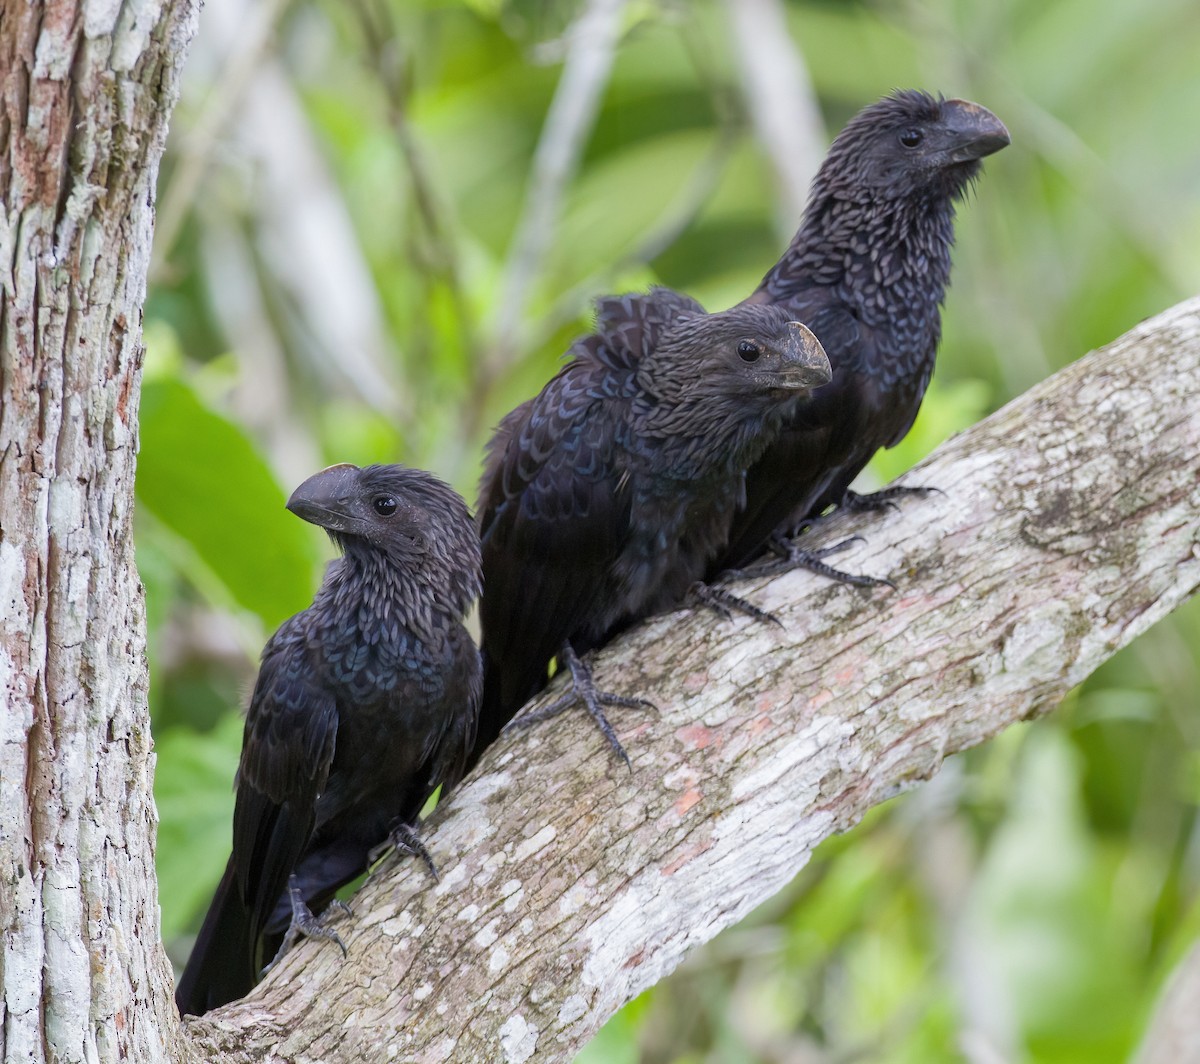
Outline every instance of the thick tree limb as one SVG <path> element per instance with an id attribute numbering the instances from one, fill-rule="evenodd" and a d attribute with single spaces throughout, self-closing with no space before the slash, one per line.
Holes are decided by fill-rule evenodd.
<path id="1" fill-rule="evenodd" d="M 870 543 L 838 558 L 846 566 L 895 578 L 901 591 L 867 593 L 796 573 L 747 591 L 784 621 L 782 628 L 679 613 L 653 621 L 598 656 L 595 676 L 602 687 L 654 697 L 662 713 L 621 717 L 622 738 L 633 758 L 633 776 L 607 754 L 602 738 L 579 715 L 504 739 L 430 823 L 426 840 L 444 875 L 435 887 L 413 862 L 363 889 L 342 931 L 351 955 L 306 943 L 248 999 L 188 1025 L 198 1057 L 228 1061 L 346 1061 L 392 1057 L 408 1061 L 566 1059 L 622 1004 L 676 966 L 685 952 L 740 918 L 794 876 L 818 841 L 853 824 L 873 805 L 935 773 L 945 757 L 1054 706 L 1073 685 L 1200 587 L 1200 300 L 1193 299 L 1075 364 L 942 448 L 907 479 L 945 491 L 889 515 L 835 520 L 821 538 L 865 532 Z"/>

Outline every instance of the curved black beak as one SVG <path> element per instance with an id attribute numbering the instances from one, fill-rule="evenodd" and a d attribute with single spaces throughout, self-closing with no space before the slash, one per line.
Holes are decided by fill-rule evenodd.
<path id="1" fill-rule="evenodd" d="M 942 120 L 952 137 L 952 143 L 948 151 L 950 161 L 957 163 L 981 159 L 1000 150 L 1011 143 L 1009 132 L 1003 122 L 987 109 L 973 102 L 959 99 L 951 99 L 944 102 L 942 109 Z"/>
<path id="2" fill-rule="evenodd" d="M 800 322 L 792 321 L 788 323 L 788 335 L 783 352 L 783 362 L 780 376 L 781 386 L 791 389 L 814 389 L 832 381 L 832 369 L 825 350 L 813 332 Z"/>
<path id="3" fill-rule="evenodd" d="M 286 503 L 287 509 L 304 520 L 331 531 L 345 530 L 349 516 L 348 505 L 356 492 L 359 468 L 351 464 L 343 463 L 331 466 L 311 476 L 296 488 Z"/>

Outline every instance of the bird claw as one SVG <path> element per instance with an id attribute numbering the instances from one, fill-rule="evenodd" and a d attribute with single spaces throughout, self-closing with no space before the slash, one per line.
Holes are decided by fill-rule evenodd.
<path id="1" fill-rule="evenodd" d="M 858 587 L 886 587 L 893 591 L 897 590 L 897 585 L 889 579 L 848 572 L 829 565 L 820 560 L 825 551 L 815 551 L 795 550 L 792 560 L 792 567 L 805 569 L 834 581 Z"/>
<path id="2" fill-rule="evenodd" d="M 942 490 L 933 486 L 901 486 L 897 485 L 875 492 L 861 494 L 847 489 L 838 505 L 838 509 L 843 509 L 849 512 L 869 512 L 887 509 L 900 510 L 895 500 L 909 496 L 922 497 L 933 493 L 944 494 Z"/>
<path id="3" fill-rule="evenodd" d="M 424 845 L 415 827 L 401 821 L 392 828 L 386 840 L 368 852 L 368 862 L 373 865 L 382 858 L 394 853 L 402 853 L 409 856 L 420 858 L 431 874 L 435 882 L 440 882 L 439 874 L 430 854 Z"/>
<path id="4" fill-rule="evenodd" d="M 297 877 L 293 874 L 289 878 L 287 891 L 292 910 L 290 923 L 275 957 L 263 970 L 264 975 L 274 969 L 301 937 L 333 941 L 338 945 L 344 958 L 348 956 L 348 949 L 336 931 L 326 925 L 328 910 L 319 917 L 313 914 L 304 900 L 299 888 Z M 331 903 L 329 907 L 349 916 L 351 910 L 346 903 L 336 899 Z"/>
<path id="5" fill-rule="evenodd" d="M 513 719 L 505 726 L 504 731 L 524 728 L 559 715 L 573 705 L 581 703 L 603 735 L 613 751 L 632 772 L 632 764 L 603 711 L 602 706 L 658 710 L 657 706 L 648 700 L 596 690 L 590 670 L 579 658 L 569 644 L 565 644 L 559 656 L 571 671 L 572 689 L 546 706 Z"/>
<path id="6" fill-rule="evenodd" d="M 748 601 L 718 586 L 697 581 L 688 591 L 689 604 L 711 609 L 728 621 L 732 620 L 735 613 L 740 613 L 759 621 L 782 627 L 782 623 L 777 616 L 754 605 Z"/>
<path id="7" fill-rule="evenodd" d="M 802 568 L 831 580 L 860 587 L 885 586 L 896 591 L 896 585 L 888 579 L 846 572 L 825 563 L 822 559 L 841 552 L 862 541 L 863 537 L 854 535 L 833 544 L 815 549 L 801 549 L 795 543 L 775 535 L 768 543 L 769 550 L 776 555 L 776 560 L 757 563 L 744 569 L 731 571 L 724 574 L 724 578 L 759 577 L 778 575 L 798 568 Z"/>
<path id="8" fill-rule="evenodd" d="M 780 537 L 773 537 L 767 547 L 783 562 L 792 563 L 797 554 L 801 554 L 810 559 L 821 559 L 843 552 L 858 543 L 865 542 L 865 537 L 855 534 L 832 544 L 819 548 L 808 550 L 802 550 L 796 547 L 795 543 Z"/>

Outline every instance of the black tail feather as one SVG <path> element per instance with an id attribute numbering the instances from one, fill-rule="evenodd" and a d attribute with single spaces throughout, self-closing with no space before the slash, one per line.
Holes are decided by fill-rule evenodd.
<path id="1" fill-rule="evenodd" d="M 483 672 L 483 688 L 474 746 L 467 760 L 464 775 L 473 769 L 486 749 L 498 738 L 501 732 L 527 701 L 544 688 L 548 681 L 546 664 L 530 667 L 527 661 L 518 673 L 510 663 L 507 671 L 490 657 L 485 646 L 481 653 Z"/>
<path id="2" fill-rule="evenodd" d="M 258 959 L 251 912 L 240 897 L 234 881 L 234 870 L 231 861 L 220 881 L 188 961 L 176 987 L 176 1003 L 182 1015 L 199 1015 L 228 1002 L 245 996 L 257 981 Z"/>

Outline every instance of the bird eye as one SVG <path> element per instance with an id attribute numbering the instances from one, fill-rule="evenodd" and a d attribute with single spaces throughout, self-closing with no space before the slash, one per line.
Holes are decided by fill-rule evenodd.
<path id="1" fill-rule="evenodd" d="M 914 128 L 906 130 L 900 134 L 899 139 L 900 143 L 905 147 L 911 149 L 916 147 L 921 143 L 923 136 L 920 130 Z"/>
<path id="2" fill-rule="evenodd" d="M 373 508 L 377 514 L 383 517 L 389 517 L 393 515 L 397 508 L 397 502 L 392 496 L 381 495 L 375 497 L 372 502 Z"/>
<path id="3" fill-rule="evenodd" d="M 761 350 L 757 344 L 749 340 L 742 340 L 739 344 L 737 350 L 738 355 L 744 362 L 751 363 L 757 361 L 761 354 Z"/>

